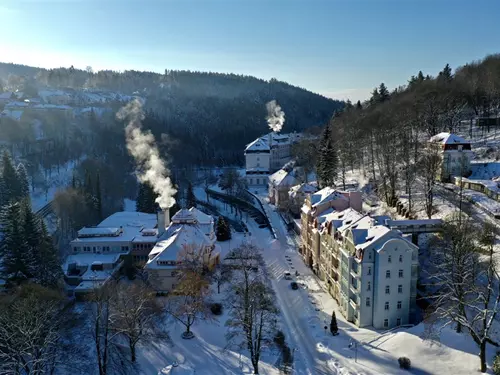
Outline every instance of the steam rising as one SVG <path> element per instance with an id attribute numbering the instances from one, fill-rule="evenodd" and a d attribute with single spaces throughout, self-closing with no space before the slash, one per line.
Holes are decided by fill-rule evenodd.
<path id="1" fill-rule="evenodd" d="M 176 191 L 170 179 L 167 175 L 169 172 L 159 154 L 158 148 L 156 146 L 154 137 L 150 131 L 143 132 L 141 122 L 144 118 L 144 114 L 142 110 L 142 103 L 139 99 L 134 99 L 118 111 L 117 118 L 128 122 L 125 131 L 127 148 L 130 154 L 134 157 L 136 164 L 136 175 L 140 182 L 150 184 L 155 192 L 159 195 L 156 201 L 163 210 L 170 208 L 175 204 L 174 195 Z"/>
<path id="2" fill-rule="evenodd" d="M 268 114 L 266 119 L 271 130 L 275 132 L 280 132 L 284 124 L 285 120 L 285 114 L 277 103 L 275 99 L 266 104 Z"/>

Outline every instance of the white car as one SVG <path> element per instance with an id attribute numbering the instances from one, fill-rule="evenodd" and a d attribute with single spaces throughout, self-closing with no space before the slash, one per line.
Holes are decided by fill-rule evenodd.
<path id="1" fill-rule="evenodd" d="M 290 272 L 286 271 L 284 274 L 284 278 L 287 280 L 291 280 L 292 279 L 291 274 Z"/>

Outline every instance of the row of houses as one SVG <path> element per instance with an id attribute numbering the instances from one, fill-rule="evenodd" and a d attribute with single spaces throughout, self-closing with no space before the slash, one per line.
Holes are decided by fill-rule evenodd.
<path id="1" fill-rule="evenodd" d="M 159 293 L 165 293 L 174 289 L 178 280 L 176 276 L 184 252 L 193 247 L 209 268 L 220 262 L 220 254 L 215 243 L 214 219 L 195 208 L 180 210 L 169 220 L 168 211 L 157 213 L 159 215 L 136 212 L 118 212 L 112 215 L 96 226 L 79 230 L 77 237 L 70 243 L 71 253 L 64 262 L 63 269 L 68 289 L 76 296 L 88 293 L 100 287 L 118 274 L 127 258 L 144 267 L 152 287 Z"/>

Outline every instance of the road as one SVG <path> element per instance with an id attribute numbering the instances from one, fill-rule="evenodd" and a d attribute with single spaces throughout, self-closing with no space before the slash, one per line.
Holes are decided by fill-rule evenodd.
<path id="1" fill-rule="evenodd" d="M 302 287 L 295 291 L 290 288 L 290 281 L 284 279 L 284 272 L 297 270 L 301 275 L 296 279 L 299 283 L 304 279 L 317 280 L 310 269 L 306 267 L 297 251 L 294 241 L 289 236 L 278 213 L 271 208 L 267 203 L 263 202 L 264 208 L 273 226 L 277 238 L 269 243 L 259 243 L 264 249 L 264 257 L 271 279 L 271 283 L 276 293 L 276 301 L 282 313 L 286 327 L 285 332 L 289 346 L 294 350 L 294 366 L 296 374 L 319 375 L 338 375 L 351 374 L 346 368 L 342 367 L 330 349 L 330 339 L 335 340 L 323 327 L 331 322 L 324 322 L 325 316 L 320 317 L 319 306 L 312 304 L 312 299 L 309 293 L 315 293 Z M 265 242 L 269 240 L 261 240 Z M 316 285 L 320 288 L 316 281 Z"/>
<path id="2" fill-rule="evenodd" d="M 473 219 L 477 222 L 483 223 L 488 222 L 498 226 L 499 222 L 494 218 L 486 211 L 470 202 L 463 197 L 462 202 L 462 210 Z M 436 195 L 440 197 L 449 202 L 458 208 L 459 206 L 459 196 L 454 192 L 447 189 L 443 186 L 437 183 L 435 186 Z"/>

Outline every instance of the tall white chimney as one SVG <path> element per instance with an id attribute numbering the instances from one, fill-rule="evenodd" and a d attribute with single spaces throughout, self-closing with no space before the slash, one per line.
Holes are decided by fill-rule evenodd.
<path id="1" fill-rule="evenodd" d="M 168 210 L 163 210 L 158 212 L 157 215 L 157 221 L 158 237 L 161 237 L 166 230 L 167 225 L 169 225 L 170 221 L 169 214 L 169 210 L 167 209 Z"/>

